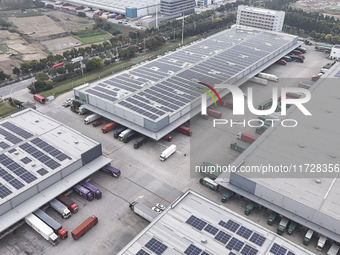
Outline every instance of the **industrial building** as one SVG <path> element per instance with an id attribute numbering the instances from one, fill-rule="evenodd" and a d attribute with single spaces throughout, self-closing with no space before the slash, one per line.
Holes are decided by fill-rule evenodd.
<path id="1" fill-rule="evenodd" d="M 331 59 L 338 60 L 340 59 L 340 45 L 334 45 L 331 50 L 330 57 Z"/>
<path id="2" fill-rule="evenodd" d="M 160 3 L 160 10 L 161 14 L 165 16 L 176 17 L 187 15 L 194 13 L 196 4 L 195 0 L 161 0 Z"/>
<path id="3" fill-rule="evenodd" d="M 74 97 L 88 109 L 156 140 L 160 139 L 201 111 L 201 98 L 202 90 L 198 88 L 203 86 L 197 82 L 202 82 L 213 86 L 224 83 L 239 86 L 252 77 L 274 63 L 289 52 L 299 46 L 297 37 L 286 34 L 245 27 L 233 27 L 205 39 L 198 41 L 151 61 L 146 62 L 124 71 L 93 83 L 80 86 L 74 89 Z M 226 89 L 216 89 L 221 97 L 230 92 Z"/>
<path id="4" fill-rule="evenodd" d="M 106 11 L 113 12 L 126 15 L 127 18 L 138 18 L 143 16 L 155 14 L 158 9 L 159 12 L 159 6 L 157 7 L 155 6 L 159 5 L 159 2 L 154 0 L 127 0 L 123 1 L 117 0 L 66 0 L 62 2 L 70 3 L 76 6 L 84 6 L 92 8 L 96 10 L 101 10 Z"/>
<path id="5" fill-rule="evenodd" d="M 264 29 L 278 32 L 282 31 L 285 15 L 285 11 L 277 11 L 266 9 L 252 7 L 248 6 L 240 5 L 238 7 L 236 24 L 241 25 Z"/>
<path id="6" fill-rule="evenodd" d="M 191 255 L 228 254 L 232 255 L 241 254 L 262 255 L 266 254 L 305 255 L 312 253 L 240 215 L 190 190 L 189 190 L 169 206 L 136 237 L 117 254 L 120 255 L 145 255 L 149 254 L 179 255 L 184 254 Z"/>
<path id="7" fill-rule="evenodd" d="M 231 165 L 236 167 L 239 172 L 229 174 L 223 172 L 215 182 L 253 201 L 260 205 L 276 212 L 336 242 L 340 243 L 340 205 L 339 200 L 340 192 L 339 167 L 340 149 L 338 139 L 334 139 L 340 136 L 339 121 L 340 110 L 339 106 L 340 92 L 339 82 L 340 74 L 340 66 L 338 62 L 310 88 L 311 98 L 309 102 L 305 104 L 307 109 L 311 112 L 312 116 L 304 116 L 296 106 L 291 106 L 287 112 L 286 119 L 294 119 L 298 122 L 298 126 L 291 128 L 285 128 L 279 124 L 269 129 L 244 151 Z M 257 166 L 265 166 L 278 166 L 282 165 L 286 167 L 287 172 L 269 171 L 265 173 L 258 172 L 248 173 L 240 170 Z"/>
<path id="8" fill-rule="evenodd" d="M 102 155 L 102 151 L 101 144 L 62 124 L 32 109 L 26 109 L 0 121 L 0 213 L 0 232 L 2 232 L 29 214 L 55 197 L 62 193 L 110 162 L 110 160 Z"/>
<path id="9" fill-rule="evenodd" d="M 196 0 L 196 5 L 199 6 L 207 6 L 213 4 L 222 3 L 225 1 L 221 0 Z"/>

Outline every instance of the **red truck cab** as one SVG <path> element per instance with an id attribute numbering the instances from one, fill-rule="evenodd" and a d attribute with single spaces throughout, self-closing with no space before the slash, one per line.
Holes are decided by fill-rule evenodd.
<path id="1" fill-rule="evenodd" d="M 68 197 L 63 195 L 61 195 L 57 197 L 57 201 L 58 200 L 66 206 L 67 206 L 69 210 L 73 213 L 77 213 L 78 212 L 78 208 L 76 204 Z"/>
<path id="2" fill-rule="evenodd" d="M 35 100 L 41 103 L 42 104 L 44 104 L 46 101 L 46 99 L 42 96 L 38 94 L 34 94 L 34 96 L 33 96 Z"/>
<path id="3" fill-rule="evenodd" d="M 169 134 L 165 135 L 162 139 L 167 140 L 165 141 L 171 142 L 172 140 L 172 136 Z"/>
<path id="4" fill-rule="evenodd" d="M 180 126 L 177 128 L 175 129 L 180 132 L 189 136 L 193 135 L 192 134 L 192 133 L 191 129 L 185 126 Z"/>

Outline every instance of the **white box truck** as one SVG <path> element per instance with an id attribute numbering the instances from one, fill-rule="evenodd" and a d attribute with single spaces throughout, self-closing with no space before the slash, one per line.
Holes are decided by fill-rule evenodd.
<path id="1" fill-rule="evenodd" d="M 333 243 L 329 250 L 328 249 L 327 255 L 337 255 L 340 249 L 340 248 L 337 244 Z"/>
<path id="2" fill-rule="evenodd" d="M 277 82 L 279 79 L 276 75 L 265 73 L 260 73 L 259 72 L 258 77 L 261 78 Z"/>
<path id="3" fill-rule="evenodd" d="M 95 114 L 92 114 L 88 116 L 84 119 L 84 122 L 86 125 L 89 124 L 94 121 L 100 118 L 101 116 L 97 114 L 93 113 Z"/>
<path id="4" fill-rule="evenodd" d="M 55 199 L 52 199 L 50 202 L 51 207 L 55 210 L 60 214 L 61 214 L 62 218 L 66 219 L 67 218 L 71 217 L 71 213 L 69 209 L 63 204 L 59 201 Z"/>
<path id="5" fill-rule="evenodd" d="M 129 205 L 129 206 L 134 212 L 143 218 L 150 222 L 152 222 L 159 214 L 150 208 L 145 205 L 141 203 L 135 202 L 134 202 Z"/>
<path id="6" fill-rule="evenodd" d="M 31 214 L 26 217 L 25 218 L 25 222 L 37 232 L 46 240 L 50 242 L 52 245 L 56 245 L 58 244 L 60 239 L 59 238 L 54 232 L 52 228 L 50 227 L 36 216 L 31 213 Z"/>
<path id="7" fill-rule="evenodd" d="M 309 229 L 305 235 L 303 242 L 304 245 L 308 245 L 314 233 L 314 231 L 310 229 Z"/>
<path id="8" fill-rule="evenodd" d="M 249 80 L 251 81 L 261 85 L 266 85 L 268 84 L 268 80 L 261 78 L 257 77 L 253 77 Z"/>
<path id="9" fill-rule="evenodd" d="M 168 158 L 174 153 L 176 152 L 177 146 L 173 144 L 170 146 L 165 150 L 161 153 L 160 158 L 161 161 L 165 161 Z"/>
<path id="10" fill-rule="evenodd" d="M 321 251 L 322 251 L 322 248 L 323 250 L 325 244 L 327 240 L 327 237 L 323 236 L 324 235 L 320 235 L 316 248 L 316 250 Z"/>
<path id="11" fill-rule="evenodd" d="M 127 129 L 123 131 L 119 134 L 118 139 L 118 140 L 122 141 L 125 136 L 129 133 L 133 131 L 134 130 L 128 129 Z"/>

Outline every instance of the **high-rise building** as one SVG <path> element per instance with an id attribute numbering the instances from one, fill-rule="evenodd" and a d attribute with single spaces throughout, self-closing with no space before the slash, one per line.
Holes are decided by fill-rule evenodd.
<path id="1" fill-rule="evenodd" d="M 248 6 L 240 5 L 238 7 L 236 24 L 269 30 L 281 32 L 282 30 L 285 14 L 285 12 L 281 11 L 277 11 L 266 9 L 256 8 Z"/>
<path id="2" fill-rule="evenodd" d="M 161 7 L 160 11 L 162 15 L 167 16 L 178 17 L 183 15 L 187 15 L 193 13 L 194 13 L 196 4 L 195 0 L 161 0 Z"/>

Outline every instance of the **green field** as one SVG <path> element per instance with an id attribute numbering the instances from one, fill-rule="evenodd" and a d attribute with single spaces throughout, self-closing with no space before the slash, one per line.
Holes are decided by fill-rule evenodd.
<path id="1" fill-rule="evenodd" d="M 111 64 L 106 66 L 99 70 L 91 73 L 87 73 L 83 76 L 78 77 L 61 82 L 56 85 L 53 89 L 39 93 L 43 96 L 47 97 L 52 95 L 57 96 L 71 90 L 76 87 L 86 83 L 90 83 L 94 81 L 98 80 L 106 76 L 108 76 L 123 70 L 133 65 L 137 64 L 155 56 L 162 54 L 166 52 L 174 49 L 178 47 L 179 41 L 174 43 L 169 43 L 165 45 L 159 49 L 155 51 L 140 54 L 136 57 L 129 60 L 119 61 L 121 62 Z M 193 36 L 185 39 L 184 44 L 190 43 L 201 38 L 200 36 Z"/>
<path id="2" fill-rule="evenodd" d="M 113 36 L 104 31 L 94 31 L 92 32 L 82 34 L 74 35 L 73 36 L 74 38 L 80 41 L 85 44 L 91 44 L 108 40 Z"/>
<path id="3" fill-rule="evenodd" d="M 0 52 L 3 52 L 1 53 L 6 54 L 7 53 L 9 49 L 7 45 L 1 44 L 0 47 Z"/>
<path id="4" fill-rule="evenodd" d="M 4 103 L 0 103 L 0 119 L 10 115 L 18 111 L 19 111 L 19 109 L 12 106 L 7 102 L 2 102 Z"/>

